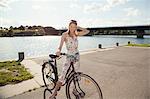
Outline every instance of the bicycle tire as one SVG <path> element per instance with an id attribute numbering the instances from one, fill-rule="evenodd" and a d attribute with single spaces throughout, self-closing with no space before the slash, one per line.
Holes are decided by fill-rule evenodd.
<path id="1" fill-rule="evenodd" d="M 82 72 L 78 72 L 74 74 L 69 80 L 66 86 L 66 93 L 67 99 L 79 99 L 84 97 L 84 99 L 103 99 L 102 91 L 101 90 L 99 85 L 98 84 L 93 78 L 86 74 L 80 73 Z M 75 88 L 76 87 L 72 88 L 71 89 L 71 84 L 75 82 L 72 82 L 75 80 L 76 81 L 76 85 L 74 85 L 78 88 Z M 76 89 L 78 94 L 79 95 L 74 95 L 72 92 L 73 90 L 74 88 Z M 94 90 L 89 88 L 92 87 L 93 89 L 93 87 L 97 88 Z M 86 85 L 86 81 L 87 79 L 87 83 Z M 85 84 L 84 82 L 85 79 Z M 94 86 L 91 85 L 93 84 Z M 96 92 L 98 93 L 95 93 Z"/>
<path id="2" fill-rule="evenodd" d="M 52 95 L 52 93 L 50 89 L 46 88 L 44 91 L 43 96 L 44 99 L 49 99 L 50 95 Z M 56 98 L 57 97 L 53 98 L 56 99 Z"/>
<path id="3" fill-rule="evenodd" d="M 55 80 L 54 82 L 55 76 L 54 71 L 51 65 L 47 62 L 45 62 L 43 67 L 42 68 L 42 75 L 44 83 L 44 84 L 48 89 L 53 90 L 54 89 L 56 85 Z M 49 71 L 46 71 L 47 70 Z M 53 75 L 53 76 L 52 77 L 52 75 Z"/>

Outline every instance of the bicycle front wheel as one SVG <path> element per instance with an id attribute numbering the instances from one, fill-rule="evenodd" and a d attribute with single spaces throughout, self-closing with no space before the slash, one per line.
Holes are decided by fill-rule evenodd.
<path id="1" fill-rule="evenodd" d="M 44 91 L 43 95 L 44 99 L 49 99 L 49 98 L 52 94 L 51 90 L 46 88 Z M 54 99 L 56 99 L 55 97 Z"/>
<path id="2" fill-rule="evenodd" d="M 55 81 L 55 76 L 54 71 L 51 65 L 47 62 L 45 62 L 45 64 L 42 68 L 42 72 L 43 80 L 45 85 L 48 89 L 53 90 L 55 86 L 56 85 L 54 79 Z"/>
<path id="3" fill-rule="evenodd" d="M 78 73 L 74 74 L 68 82 L 66 86 L 66 93 L 67 99 L 82 99 L 80 98 L 87 99 L 103 99 L 102 92 L 99 86 L 95 80 L 91 77 L 88 75 L 81 73 Z"/>

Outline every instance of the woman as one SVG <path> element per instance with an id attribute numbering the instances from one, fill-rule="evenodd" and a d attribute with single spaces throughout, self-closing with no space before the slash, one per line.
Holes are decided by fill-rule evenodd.
<path id="1" fill-rule="evenodd" d="M 66 60 L 63 66 L 63 69 L 60 77 L 57 83 L 56 84 L 55 90 L 54 91 L 52 95 L 52 96 L 49 97 L 49 99 L 54 99 L 54 98 L 57 94 L 58 89 L 60 88 L 65 79 L 65 76 L 69 67 L 71 62 L 75 63 L 74 64 L 75 70 L 77 71 L 79 69 L 80 63 L 79 61 L 80 59 L 78 47 L 78 36 L 81 36 L 86 34 L 89 33 L 89 30 L 85 29 L 86 28 L 82 28 L 78 26 L 77 27 L 77 22 L 75 20 L 71 20 L 70 24 L 69 22 L 69 27 L 68 31 L 64 32 L 62 35 L 60 44 L 58 49 L 56 53 L 56 55 L 58 55 L 59 56 L 61 52 L 62 47 L 65 41 L 67 52 Z M 81 31 L 77 31 L 78 28 Z"/>

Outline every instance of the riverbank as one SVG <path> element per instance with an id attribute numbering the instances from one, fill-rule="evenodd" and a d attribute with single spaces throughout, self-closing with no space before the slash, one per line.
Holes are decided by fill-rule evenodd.
<path id="1" fill-rule="evenodd" d="M 150 48 L 148 47 L 132 47 L 126 46 L 128 47 L 117 47 L 107 50 L 109 49 L 99 49 L 91 51 L 85 53 L 81 53 L 81 65 L 80 70 L 87 74 L 91 76 L 97 81 L 101 88 L 103 93 L 104 99 L 148 99 L 150 94 L 149 87 L 150 83 L 149 81 L 150 79 L 148 77 L 150 76 L 149 71 L 149 65 L 150 57 L 149 59 Z M 42 99 L 43 97 L 43 93 L 44 89 L 39 87 L 43 84 L 43 82 L 41 76 L 41 66 L 40 66 L 43 62 L 44 58 L 46 61 L 48 57 L 38 57 L 40 58 L 26 59 L 21 63 L 26 64 L 27 68 L 29 68 L 34 76 L 35 76 L 33 80 L 32 78 L 32 83 L 26 82 L 25 81 L 26 85 L 22 85 L 22 87 L 20 83 L 20 88 L 16 89 L 17 85 L 8 90 L 8 86 L 4 88 L 6 89 L 0 88 L 1 91 L 0 95 L 5 97 L 8 96 L 12 98 L 8 98 L 10 99 L 28 99 L 32 97 L 34 97 L 31 99 Z M 59 93 L 57 98 L 65 99 L 65 88 L 63 88 Z M 61 66 L 65 58 L 61 58 L 58 62 L 58 66 L 59 74 L 63 66 Z M 23 92 L 19 90 L 27 89 L 26 90 L 26 92 L 28 88 L 32 89 L 39 88 L 41 89 L 39 89 L 21 94 L 19 93 Z M 12 93 L 17 95 L 17 96 L 11 97 L 12 96 L 13 96 Z"/>
<path id="2" fill-rule="evenodd" d="M 16 27 L 10 26 L 10 29 L 1 27 L 0 32 L 0 37 L 5 37 L 22 36 L 31 36 L 48 35 L 60 35 L 64 32 L 68 30 L 66 29 L 55 29 L 54 27 L 48 26 L 47 27 L 41 26 L 35 26 L 37 25 L 31 26 L 25 26 L 21 25 L 20 27 Z M 150 26 L 148 25 L 142 25 L 138 26 L 126 26 L 110 27 L 104 27 L 86 28 L 91 31 L 87 34 L 86 34 L 87 36 L 100 35 L 136 35 L 138 34 L 138 30 L 140 30 L 140 35 L 141 33 L 141 32 L 146 35 L 150 35 L 150 33 L 149 32 L 145 32 L 145 30 L 149 30 Z"/>
<path id="3" fill-rule="evenodd" d="M 150 47 L 150 44 L 129 44 L 125 46 L 131 46 L 144 47 Z"/>

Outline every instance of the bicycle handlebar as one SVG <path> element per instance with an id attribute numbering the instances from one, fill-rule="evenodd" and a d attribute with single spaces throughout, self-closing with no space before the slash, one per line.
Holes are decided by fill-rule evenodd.
<path id="1" fill-rule="evenodd" d="M 66 53 L 60 53 L 60 55 L 66 55 Z"/>
<path id="2" fill-rule="evenodd" d="M 60 57 L 58 55 L 50 54 L 49 57 L 54 58 Z M 60 53 L 60 55 L 66 55 L 66 53 Z"/>

